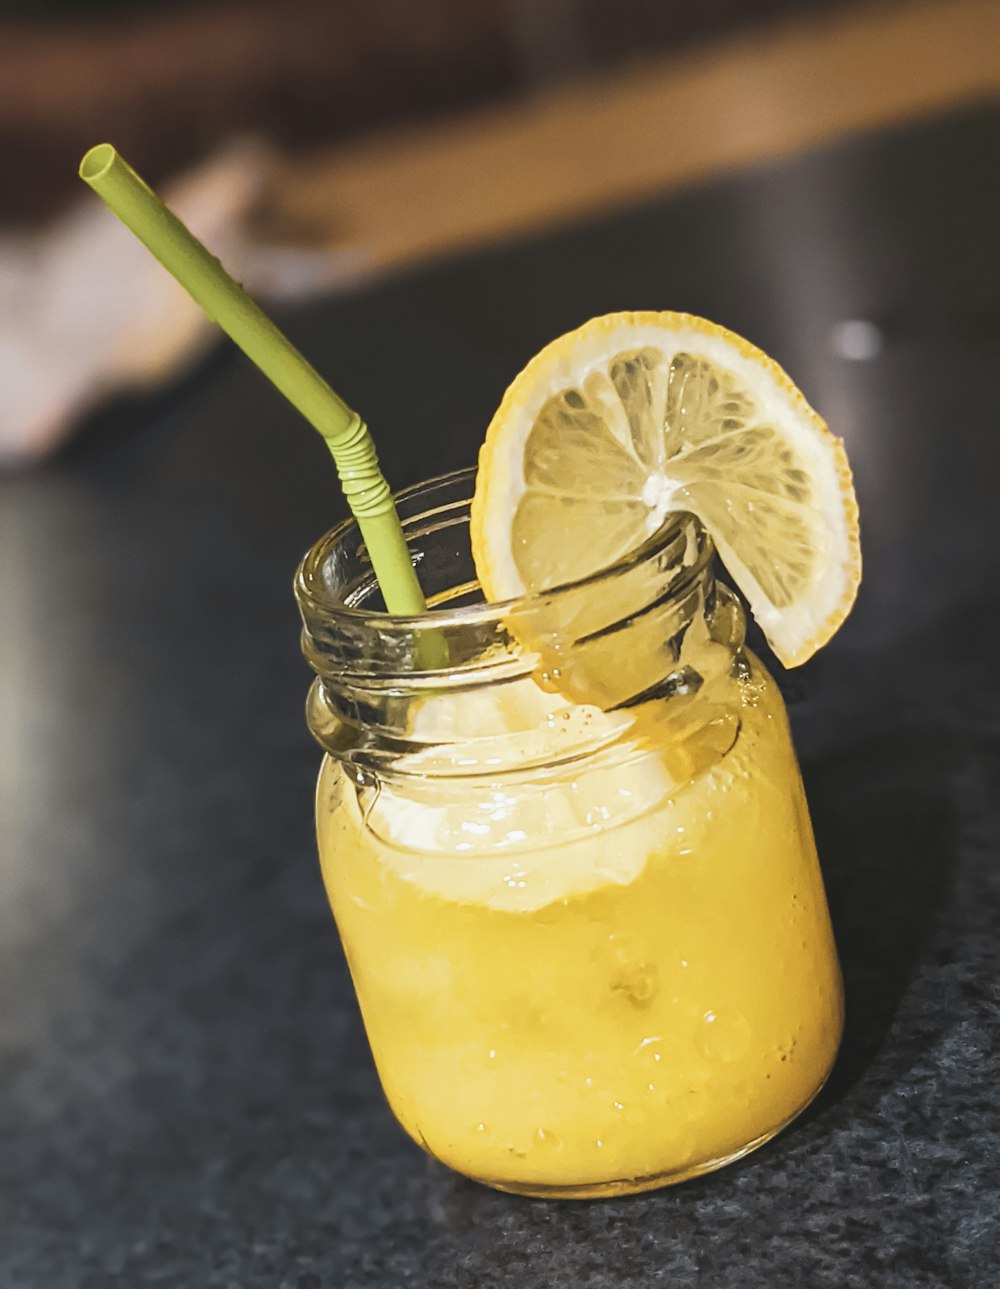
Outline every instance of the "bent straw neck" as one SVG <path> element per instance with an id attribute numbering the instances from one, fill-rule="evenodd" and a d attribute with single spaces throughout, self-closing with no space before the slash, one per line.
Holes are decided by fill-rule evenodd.
<path id="1" fill-rule="evenodd" d="M 349 506 L 361 527 L 386 606 L 393 613 L 410 615 L 423 612 L 426 606 L 396 513 L 390 488 L 380 470 L 374 443 L 362 419 L 338 395 L 218 261 L 109 144 L 99 144 L 84 156 L 78 173 L 115 214 L 323 437 L 333 455 Z"/>

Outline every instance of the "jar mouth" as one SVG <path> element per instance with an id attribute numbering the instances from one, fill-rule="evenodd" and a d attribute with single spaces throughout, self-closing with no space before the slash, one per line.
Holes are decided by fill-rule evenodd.
<path id="1" fill-rule="evenodd" d="M 338 621 L 353 629 L 376 626 L 409 634 L 454 629 L 481 628 L 540 610 L 557 608 L 563 601 L 578 600 L 582 593 L 601 594 L 637 567 L 662 558 L 672 567 L 682 566 L 689 577 L 696 577 L 709 563 L 714 552 L 710 538 L 698 519 L 688 511 L 669 512 L 659 529 L 619 559 L 582 578 L 503 600 L 474 602 L 442 607 L 434 602 L 442 596 L 429 595 L 427 612 L 417 615 L 394 615 L 375 605 L 366 608 L 364 600 L 379 598 L 373 571 L 344 575 L 341 553 L 352 547 L 361 563 L 368 562 L 356 520 L 352 516 L 331 529 L 312 546 L 299 565 L 295 580 L 295 595 L 304 613 L 321 615 L 334 630 Z M 412 545 L 433 526 L 468 523 L 468 503 L 475 486 L 476 469 L 468 466 L 400 490 L 394 497 L 406 539 Z M 481 594 L 477 580 L 449 589 L 449 596 Z M 420 573 L 419 551 L 415 562 Z"/>
<path id="2" fill-rule="evenodd" d="M 467 468 L 420 484 L 396 495 L 399 517 L 430 608 L 424 615 L 404 616 L 386 614 L 359 528 L 353 519 L 339 524 L 312 547 L 299 566 L 294 587 L 303 623 L 302 650 L 316 677 L 306 704 L 309 727 L 325 750 L 338 759 L 379 765 L 415 748 L 528 730 L 555 718 L 555 708 L 573 704 L 606 711 L 645 706 L 656 697 L 696 694 L 713 674 L 727 671 L 741 639 L 740 615 L 713 577 L 711 540 L 693 515 L 678 511 L 637 548 L 595 573 L 547 591 L 485 603 L 471 557 L 470 524 L 475 471 Z"/>

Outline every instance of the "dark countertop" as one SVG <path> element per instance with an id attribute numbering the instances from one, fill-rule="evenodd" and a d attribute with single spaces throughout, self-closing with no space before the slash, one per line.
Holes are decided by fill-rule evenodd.
<path id="1" fill-rule="evenodd" d="M 781 360 L 849 445 L 861 499 L 866 575 L 856 612 L 834 643 L 800 672 L 780 678 L 789 697 L 846 976 L 849 1025 L 829 1088 L 800 1122 L 756 1155 L 709 1178 L 636 1199 L 578 1204 L 527 1201 L 480 1189 L 426 1159 L 397 1129 L 378 1088 L 315 859 L 310 800 L 319 757 L 301 718 L 307 682 L 289 582 L 299 555 L 343 512 L 323 447 L 232 350 L 221 349 L 167 394 L 111 407 L 50 467 L 2 482 L 5 748 L 12 804 L 0 843 L 0 1225 L 0 1283 L 4 1289 L 166 1285 L 205 1289 L 502 1286 L 951 1287 L 989 1289 L 1000 1280 L 1000 1138 L 996 1105 L 1000 931 L 1000 696 L 995 658 L 1000 602 L 1000 395 L 1000 108 L 986 107 L 834 148 L 530 242 L 431 267 L 285 318 L 295 337 L 375 427 L 389 475 L 400 485 L 470 461 L 506 381 L 541 344 L 591 315 L 618 308 L 685 308 L 733 326 Z M 874 320 L 885 346 L 870 362 L 839 357 L 830 330 L 846 318 Z"/>

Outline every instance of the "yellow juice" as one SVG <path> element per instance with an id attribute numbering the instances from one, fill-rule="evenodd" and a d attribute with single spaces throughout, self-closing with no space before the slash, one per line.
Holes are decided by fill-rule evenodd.
<path id="1" fill-rule="evenodd" d="M 323 872 L 383 1087 L 400 1124 L 431 1154 L 460 1172 L 494 1186 L 535 1195 L 587 1196 L 643 1190 L 717 1167 L 766 1141 L 810 1102 L 830 1071 L 843 1026 L 841 981 L 812 833 L 781 697 L 757 660 L 751 659 L 751 678 L 732 685 L 732 745 L 687 778 L 670 767 L 668 753 L 642 749 L 624 764 L 563 764 L 540 784 L 502 781 L 464 807 L 454 780 L 430 774 L 365 797 L 335 760 L 325 757 L 318 789 L 318 831 Z M 502 727 L 449 747 L 448 767 L 503 766 L 504 739 Z M 600 736 L 607 714 L 555 709 L 542 725 Z"/>

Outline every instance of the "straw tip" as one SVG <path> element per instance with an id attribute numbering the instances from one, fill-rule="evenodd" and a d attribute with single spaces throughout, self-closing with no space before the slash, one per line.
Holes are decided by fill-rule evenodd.
<path id="1" fill-rule="evenodd" d="M 78 173 L 81 179 L 92 185 L 106 175 L 118 156 L 116 149 L 110 143 L 102 143 L 90 148 L 81 160 Z"/>

